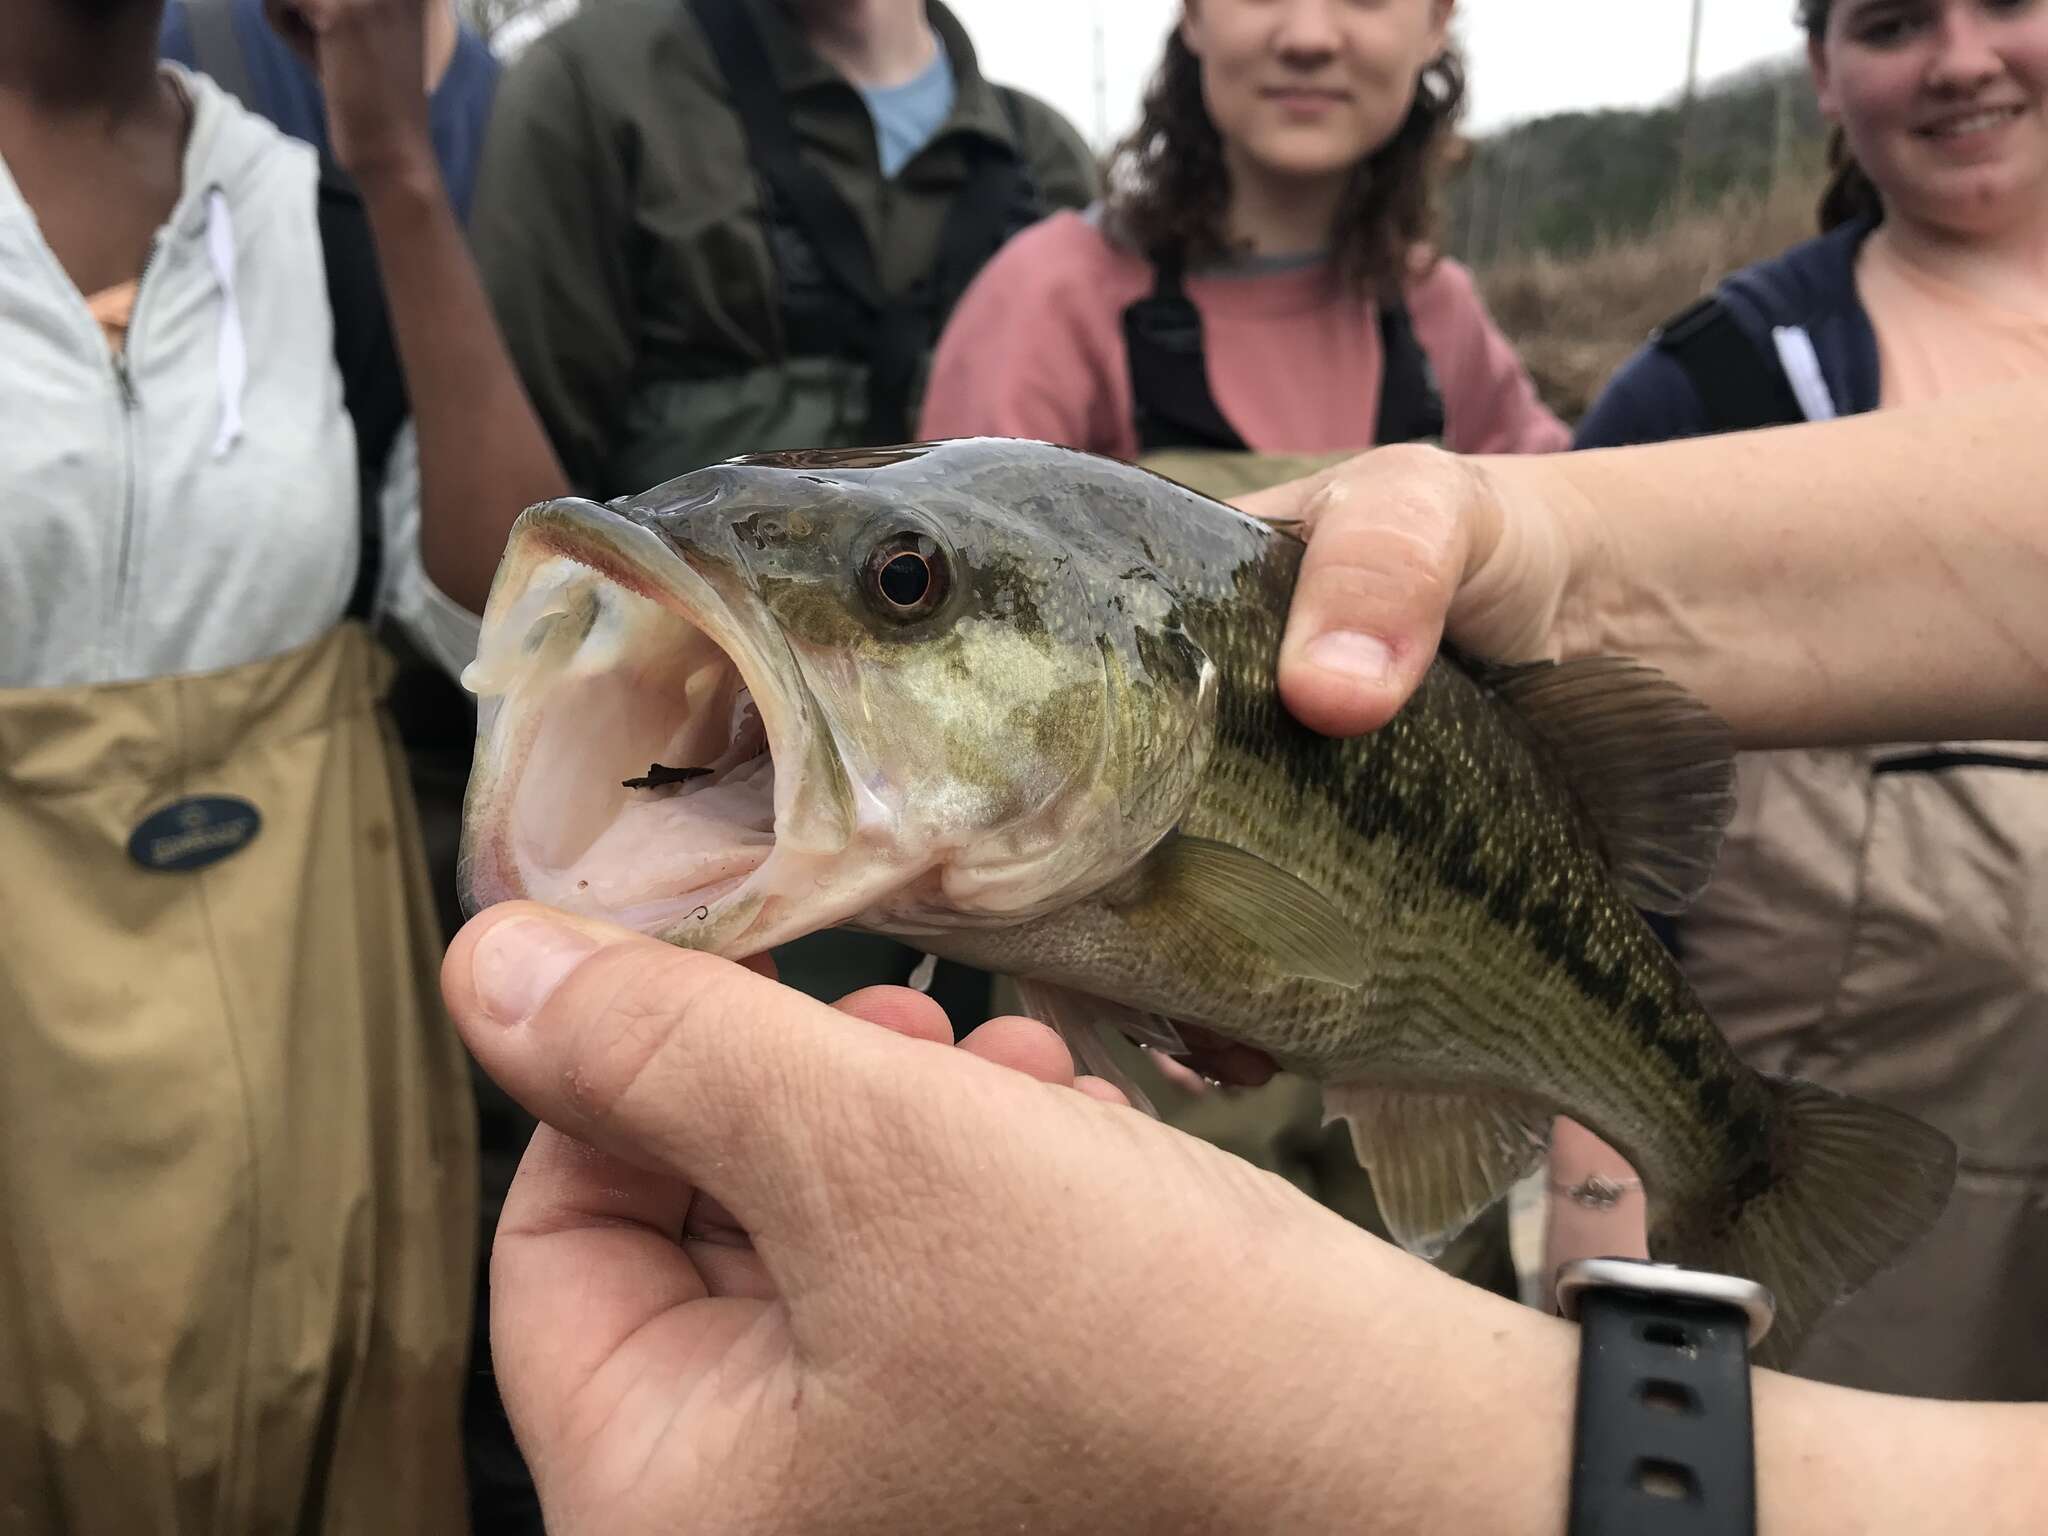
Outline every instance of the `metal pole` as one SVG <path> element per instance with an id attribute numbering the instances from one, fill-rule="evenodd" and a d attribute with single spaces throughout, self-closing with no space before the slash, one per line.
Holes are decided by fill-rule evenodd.
<path id="1" fill-rule="evenodd" d="M 1675 200 L 1681 203 L 1689 201 L 1689 186 L 1693 157 L 1694 111 L 1697 87 L 1699 48 L 1701 35 L 1704 0 L 1692 0 L 1692 5 L 1686 74 L 1680 112 L 1677 164 L 1675 179 Z"/>
<path id="2" fill-rule="evenodd" d="M 1782 183 L 1789 171 L 1792 136 L 1794 92 L 1799 83 L 1794 70 L 1787 68 L 1781 73 L 1777 88 L 1773 162 L 1773 188 Z"/>
<path id="3" fill-rule="evenodd" d="M 1466 172 L 1471 184 L 1465 230 L 1464 249 L 1461 257 L 1469 266 L 1478 267 L 1484 264 L 1484 239 L 1490 187 L 1488 178 L 1492 170 L 1491 163 L 1476 152 Z"/>
<path id="4" fill-rule="evenodd" d="M 1107 97 L 1107 57 L 1106 36 L 1101 4 L 1098 0 L 1093 9 L 1093 42 L 1095 121 L 1095 142 L 1098 150 L 1107 150 L 1109 137 Z"/>
<path id="5" fill-rule="evenodd" d="M 1460 254 L 1469 264 L 1476 266 L 1484 181 L 1484 174 L 1478 149 L 1475 145 L 1463 171 L 1468 185 Z"/>
<path id="6" fill-rule="evenodd" d="M 1505 242 L 1511 237 L 1506 230 L 1506 217 L 1514 191 L 1519 159 L 1520 138 L 1510 134 L 1503 144 L 1498 164 L 1498 184 L 1493 188 L 1487 265 L 1500 261 Z"/>
<path id="7" fill-rule="evenodd" d="M 1495 235 L 1492 259 L 1497 263 L 1509 257 L 1519 248 L 1520 242 L 1515 220 L 1520 215 L 1524 189 L 1521 163 L 1521 139 L 1512 140 L 1503 167 L 1503 182 L 1495 210 Z"/>

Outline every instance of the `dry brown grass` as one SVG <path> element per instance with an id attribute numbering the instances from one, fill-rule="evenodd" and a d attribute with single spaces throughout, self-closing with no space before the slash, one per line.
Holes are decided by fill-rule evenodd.
<path id="1" fill-rule="evenodd" d="M 1738 193 L 1713 206 L 1670 215 L 1645 236 L 1607 242 L 1581 257 L 1562 259 L 1538 254 L 1508 259 L 1477 272 L 1477 280 L 1496 320 L 1519 350 L 1544 400 L 1567 421 L 1577 421 L 1615 369 L 1645 340 L 1654 326 L 1709 290 L 1731 272 L 1811 236 L 1822 177 L 1789 176 L 1767 192 Z"/>

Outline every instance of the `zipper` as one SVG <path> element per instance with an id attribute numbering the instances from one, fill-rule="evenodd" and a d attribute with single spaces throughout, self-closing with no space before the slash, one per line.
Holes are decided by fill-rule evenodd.
<path id="1" fill-rule="evenodd" d="M 122 513 L 111 618 L 107 631 L 111 637 L 105 662 L 108 676 L 119 663 L 132 622 L 129 597 L 136 529 L 140 514 L 141 448 L 140 402 L 132 367 L 150 275 L 162 244 L 160 235 L 152 237 L 138 281 L 136 294 L 122 348 L 110 357 L 123 406 L 124 454 L 122 469 Z"/>
<path id="2" fill-rule="evenodd" d="M 1937 773 L 1957 769 L 1976 768 L 2048 773 L 2048 758 L 2004 753 L 1936 749 L 1922 752 L 1896 755 L 1878 760 L 1872 767 L 1873 776 L 1902 773 Z"/>

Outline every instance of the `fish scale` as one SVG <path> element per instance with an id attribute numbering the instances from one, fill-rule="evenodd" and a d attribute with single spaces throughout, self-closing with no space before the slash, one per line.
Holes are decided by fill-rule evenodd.
<path id="1" fill-rule="evenodd" d="M 1733 1116 L 1677 1122 L 1696 1133 L 1672 1135 L 1671 1098 L 1697 1095 L 1699 1079 L 1732 1085 L 1743 1070 L 1635 909 L 1614 890 L 1597 847 L 1562 785 L 1475 686 L 1439 669 L 1409 708 L 1382 732 L 1341 745 L 1310 735 L 1284 714 L 1271 683 L 1299 546 L 1271 539 L 1251 564 L 1260 593 L 1243 607 L 1245 578 L 1217 590 L 1220 550 L 1184 568 L 1177 619 L 1214 659 L 1220 674 L 1216 751 L 1180 825 L 1182 832 L 1240 847 L 1329 895 L 1353 921 L 1367 956 L 1366 1007 L 1345 990 L 1261 978 L 1254 949 L 1222 954 L 1169 944 L 1130 944 L 1125 921 L 1082 907 L 948 951 L 973 963 L 1035 974 L 1207 1027 L 1326 1081 L 1373 1075 L 1502 1091 L 1535 1085 L 1556 1110 L 1604 1128 L 1665 1201 L 1724 1188 L 1759 1151 L 1756 1126 Z M 1378 945 L 1402 943 L 1451 969 L 1426 990 L 1372 957 Z M 1561 1065 L 1599 1060 L 1640 1064 L 1630 1075 L 1561 1071 Z M 1483 787 L 1501 808 L 1486 822 L 1454 797 Z"/>

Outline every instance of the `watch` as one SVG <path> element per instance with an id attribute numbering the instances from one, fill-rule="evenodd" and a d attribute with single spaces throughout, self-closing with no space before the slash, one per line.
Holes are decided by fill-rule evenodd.
<path id="1" fill-rule="evenodd" d="M 1749 1351 L 1768 1331 L 1775 1312 L 1769 1290 L 1750 1280 L 1642 1261 L 1601 1258 L 1572 1261 L 1557 1271 L 1558 1311 L 1581 1326 L 1581 1350 L 1570 1487 L 1568 1536 L 1754 1536 L 1756 1504 Z"/>

